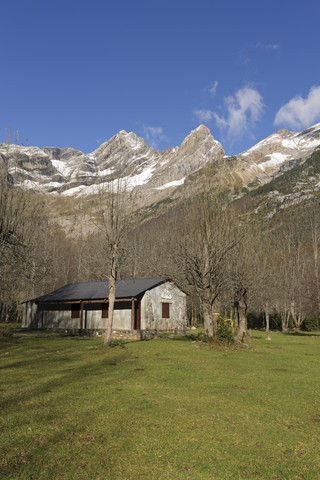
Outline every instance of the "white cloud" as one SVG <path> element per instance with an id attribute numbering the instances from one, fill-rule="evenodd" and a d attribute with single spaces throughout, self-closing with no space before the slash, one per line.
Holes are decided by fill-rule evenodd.
<path id="1" fill-rule="evenodd" d="M 159 148 L 158 147 L 159 142 L 163 140 L 167 141 L 168 140 L 164 132 L 162 127 L 154 126 L 149 126 L 143 125 L 143 131 L 146 138 L 147 143 L 155 149 Z"/>
<path id="2" fill-rule="evenodd" d="M 262 50 L 276 50 L 280 47 L 279 46 L 278 44 L 261 44 L 260 42 L 256 44 L 252 47 L 254 48 Z"/>
<path id="3" fill-rule="evenodd" d="M 195 109 L 193 112 L 194 116 L 196 117 L 197 121 L 204 122 L 209 122 L 214 116 L 214 112 L 209 109 Z M 212 96 L 215 96 L 218 85 L 218 81 L 216 80 L 208 86 L 206 86 L 203 90 L 203 92 Z"/>
<path id="4" fill-rule="evenodd" d="M 247 86 L 238 90 L 234 96 L 229 96 L 225 98 L 225 107 L 226 111 L 224 115 L 220 115 L 216 112 L 212 112 L 214 119 L 219 127 L 227 130 L 228 136 L 232 141 L 238 139 L 242 134 L 252 135 L 252 130 L 260 118 L 264 108 L 262 97 L 258 91 L 251 87 Z"/>
<path id="5" fill-rule="evenodd" d="M 218 84 L 218 81 L 214 81 L 208 88 L 208 93 L 209 91 L 210 95 L 214 96 L 216 93 L 217 88 Z"/>
<path id="6" fill-rule="evenodd" d="M 320 120 L 320 86 L 313 86 L 310 90 L 308 95 L 305 99 L 298 95 L 290 100 L 289 102 L 280 108 L 275 117 L 274 124 L 279 126 L 281 125 L 295 129 L 301 129 L 306 128 Z"/>
<path id="7" fill-rule="evenodd" d="M 193 112 L 197 119 L 198 120 L 201 122 L 207 122 L 211 120 L 214 116 L 214 112 L 208 109 L 197 109 L 193 111 Z"/>

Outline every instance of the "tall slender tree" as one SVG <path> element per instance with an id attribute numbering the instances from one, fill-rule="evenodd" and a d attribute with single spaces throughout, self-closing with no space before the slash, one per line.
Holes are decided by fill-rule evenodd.
<path id="1" fill-rule="evenodd" d="M 108 293 L 108 314 L 106 324 L 106 330 L 104 338 L 104 345 L 109 344 L 111 340 L 114 311 L 114 306 L 116 295 L 116 282 L 120 265 L 123 260 L 124 254 L 124 241 L 130 225 L 130 214 L 132 211 L 132 203 L 129 195 L 126 191 L 126 184 L 120 179 L 109 183 L 105 189 L 100 188 L 98 197 L 97 214 L 94 222 L 102 234 L 102 241 L 103 243 L 109 288 Z"/>

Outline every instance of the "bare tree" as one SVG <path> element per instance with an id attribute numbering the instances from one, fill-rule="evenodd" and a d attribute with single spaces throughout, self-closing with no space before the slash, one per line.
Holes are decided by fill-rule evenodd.
<path id="1" fill-rule="evenodd" d="M 273 305 L 275 310 L 280 314 L 282 331 L 288 331 L 290 319 L 296 328 L 300 327 L 303 311 L 303 298 L 305 295 L 303 281 L 307 259 L 305 246 L 306 236 L 306 230 L 304 226 L 305 219 L 296 214 L 298 212 L 286 212 L 286 216 L 282 220 L 281 224 L 273 234 L 272 242 L 273 248 L 270 264 L 272 266 L 273 276 L 271 280 L 274 284 L 273 291 Z"/>
<path id="2" fill-rule="evenodd" d="M 318 323 L 319 331 L 320 329 L 320 254 L 320 217 L 319 204 L 313 205 L 309 208 L 309 213 L 308 218 L 310 229 L 310 235 L 311 239 L 313 272 L 315 288 L 315 296 L 317 305 Z"/>
<path id="3" fill-rule="evenodd" d="M 179 219 L 175 223 L 175 228 L 172 228 L 171 235 L 173 239 L 171 250 L 171 264 L 168 269 L 169 273 L 185 291 L 195 291 L 199 300 L 203 319 L 205 332 L 210 336 L 216 336 L 218 327 L 219 299 L 228 282 L 228 278 L 226 270 L 226 265 L 231 252 L 239 241 L 239 230 L 235 212 L 231 209 L 227 209 L 221 200 L 217 197 L 200 196 L 194 203 L 185 206 L 179 213 Z"/>
<path id="4" fill-rule="evenodd" d="M 109 183 L 104 191 L 101 187 L 99 190 L 97 213 L 94 223 L 102 234 L 102 238 L 107 269 L 107 275 L 109 286 L 108 300 L 109 304 L 108 311 L 108 316 L 106 324 L 106 331 L 104 339 L 104 345 L 110 344 L 112 334 L 112 330 L 114 306 L 116 295 L 116 282 L 120 264 L 123 259 L 124 253 L 123 249 L 125 237 L 129 229 L 131 208 L 132 203 L 129 196 L 126 192 L 126 184 L 120 180 Z"/>
<path id="5" fill-rule="evenodd" d="M 238 341 L 243 341 L 249 336 L 247 322 L 247 313 L 249 305 L 253 306 L 258 303 L 258 299 L 264 291 L 265 285 L 265 274 L 263 267 L 265 260 L 265 248 L 266 240 L 263 236 L 261 230 L 261 225 L 254 222 L 252 218 L 248 219 L 239 219 L 238 234 L 238 241 L 230 255 L 226 266 L 229 282 L 225 293 L 226 303 L 232 306 L 232 314 L 233 318 L 235 339 Z"/>
<path id="6" fill-rule="evenodd" d="M 242 251 L 240 255 L 236 252 L 235 257 L 236 263 L 240 263 L 240 271 L 244 277 L 247 290 L 248 309 L 257 312 L 264 312 L 265 320 L 265 326 L 267 335 L 267 339 L 270 339 L 270 314 L 275 296 L 277 285 L 277 268 L 278 264 L 275 258 L 272 246 L 270 231 L 262 224 L 261 220 L 250 218 L 250 223 L 246 225 L 246 229 L 241 247 Z"/>
<path id="7" fill-rule="evenodd" d="M 9 162 L 10 146 L 8 142 L 6 154 L 0 155 L 0 279 L 1 283 L 0 290 L 0 303 L 9 305 L 11 301 L 18 301 L 20 287 L 26 277 L 30 277 L 30 270 L 27 265 L 31 250 L 35 224 L 38 220 L 39 205 L 33 194 L 16 185 L 13 177 L 10 173 Z M 2 312 L 6 309 L 2 307 Z"/>

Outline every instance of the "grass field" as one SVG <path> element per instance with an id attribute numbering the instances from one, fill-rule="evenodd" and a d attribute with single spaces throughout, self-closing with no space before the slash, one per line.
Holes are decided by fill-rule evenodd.
<path id="1" fill-rule="evenodd" d="M 197 342 L 166 339 L 129 343 L 122 347 L 103 349 L 101 339 L 65 336 L 51 333 L 18 331 L 10 338 L 0 338 L 1 379 L 0 390 L 2 402 L 0 479 L 91 479 L 97 480 L 234 479 L 320 479 L 320 335 L 285 335 L 275 332 L 270 343 L 263 332 L 253 332 L 249 348 L 232 349 L 212 348 Z"/>

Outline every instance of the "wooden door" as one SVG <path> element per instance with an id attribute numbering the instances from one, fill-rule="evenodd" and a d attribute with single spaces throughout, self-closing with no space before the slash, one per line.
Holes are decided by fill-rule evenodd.
<path id="1" fill-rule="evenodd" d="M 134 329 L 136 330 L 140 330 L 141 326 L 141 304 L 142 303 L 138 302 L 135 307 L 135 316 Z"/>

